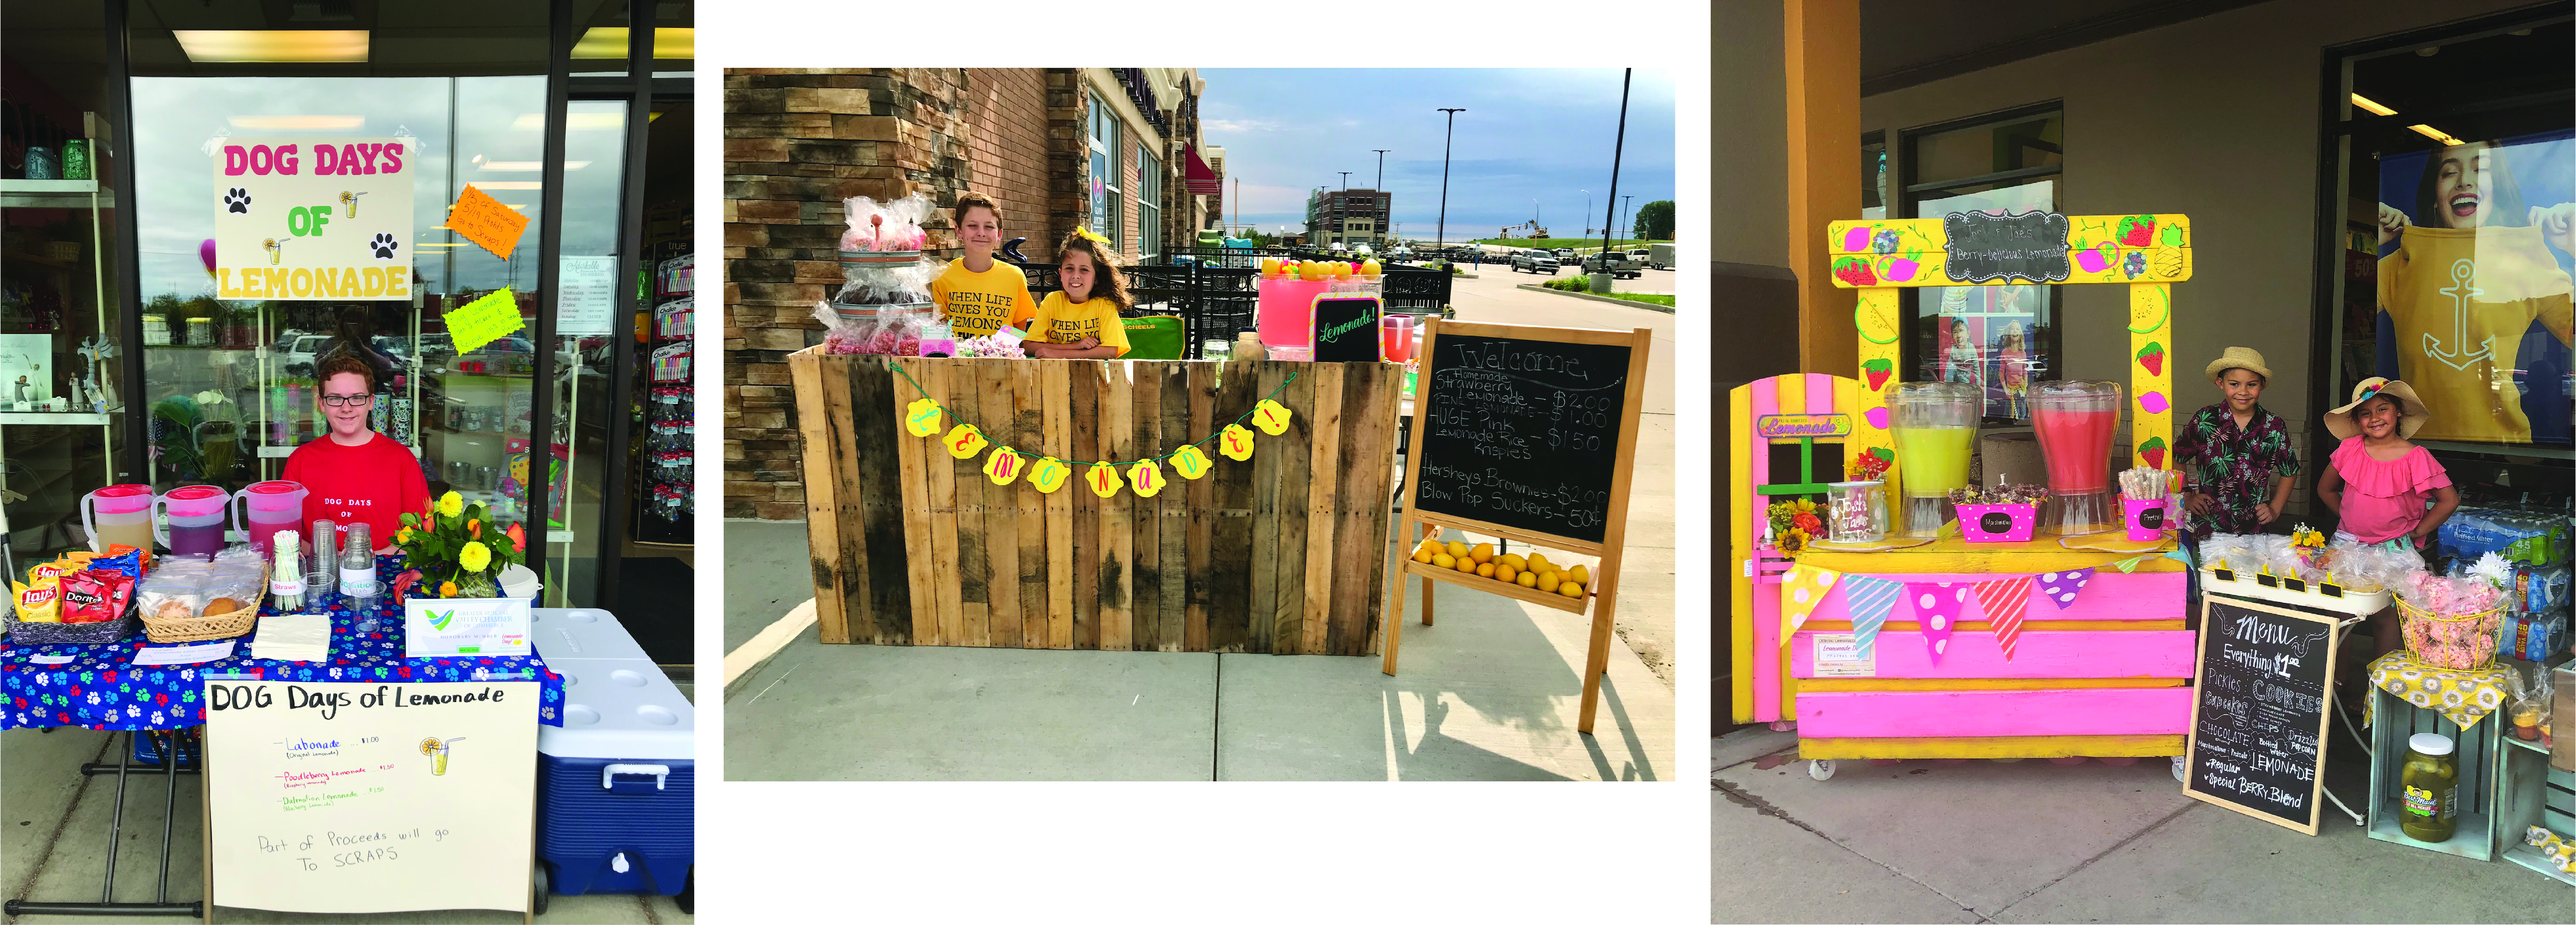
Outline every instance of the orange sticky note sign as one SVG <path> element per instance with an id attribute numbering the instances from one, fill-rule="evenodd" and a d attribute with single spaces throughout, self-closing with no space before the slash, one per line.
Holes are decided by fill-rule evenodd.
<path id="1" fill-rule="evenodd" d="M 504 260 L 509 259 L 530 220 L 469 184 L 451 208 L 446 224 L 448 228 Z"/>

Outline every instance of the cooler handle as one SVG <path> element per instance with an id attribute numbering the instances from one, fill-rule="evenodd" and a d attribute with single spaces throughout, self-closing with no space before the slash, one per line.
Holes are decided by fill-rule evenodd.
<path id="1" fill-rule="evenodd" d="M 653 764 L 609 764 L 603 770 L 603 789 L 615 789 L 615 776 L 620 774 L 637 775 L 650 775 L 655 777 L 655 787 L 657 791 L 666 789 L 667 777 L 671 770 L 667 765 Z"/>

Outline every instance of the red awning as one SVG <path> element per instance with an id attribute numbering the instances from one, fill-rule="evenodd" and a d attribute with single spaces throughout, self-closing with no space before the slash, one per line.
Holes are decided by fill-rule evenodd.
<path id="1" fill-rule="evenodd" d="M 1185 152 L 1187 157 L 1186 180 L 1188 191 L 1193 194 L 1219 194 L 1223 191 L 1221 181 L 1200 156 L 1194 146 L 1185 146 Z"/>

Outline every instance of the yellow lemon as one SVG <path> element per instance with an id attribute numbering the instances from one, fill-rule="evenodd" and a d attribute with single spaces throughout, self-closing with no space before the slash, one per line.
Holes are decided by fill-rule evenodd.
<path id="1" fill-rule="evenodd" d="M 1533 554 L 1527 557 L 1528 569 L 1542 572 L 1553 571 L 1553 567 L 1543 555 Z"/>
<path id="2" fill-rule="evenodd" d="M 1444 547 L 1436 540 L 1425 538 L 1417 548 L 1435 552 L 1442 551 Z"/>
<path id="3" fill-rule="evenodd" d="M 1539 590 L 1543 592 L 1555 592 L 1561 583 L 1557 572 L 1549 571 L 1540 574 L 1535 586 Z"/>
<path id="4" fill-rule="evenodd" d="M 1496 566 L 1490 562 L 1486 562 L 1476 566 L 1475 573 L 1481 577 L 1493 577 L 1496 573 Z"/>
<path id="5" fill-rule="evenodd" d="M 1475 560 L 1481 563 L 1489 561 L 1494 557 L 1492 544 L 1488 543 L 1480 543 L 1473 547 L 1470 554 Z"/>
<path id="6" fill-rule="evenodd" d="M 1511 582 L 1515 581 L 1520 571 L 1507 563 L 1497 563 L 1497 567 L 1494 577 L 1505 582 Z"/>
<path id="7" fill-rule="evenodd" d="M 1414 561 L 1427 564 L 1432 562 L 1434 558 L 1433 554 L 1426 549 L 1419 549 L 1411 556 Z"/>
<path id="8" fill-rule="evenodd" d="M 1504 553 L 1498 557 L 1498 560 L 1508 565 L 1516 571 L 1525 571 L 1529 568 L 1527 560 L 1519 554 Z"/>
<path id="9" fill-rule="evenodd" d="M 1451 541 L 1446 544 L 1447 549 L 1454 558 L 1467 558 L 1470 554 L 1469 545 L 1461 541 Z"/>
<path id="10" fill-rule="evenodd" d="M 1591 584 L 1591 579 L 1586 566 L 1582 565 L 1575 565 L 1567 574 L 1566 579 L 1574 583 L 1587 586 Z"/>
<path id="11" fill-rule="evenodd" d="M 1477 565 L 1472 558 L 1460 558 L 1456 560 L 1456 567 L 1459 571 L 1472 574 L 1476 571 Z"/>
<path id="12" fill-rule="evenodd" d="M 1565 596 L 1578 599 L 1584 597 L 1584 588 L 1582 584 L 1570 581 L 1560 583 L 1558 591 Z"/>
<path id="13" fill-rule="evenodd" d="M 1525 571 L 1519 573 L 1516 577 L 1515 582 L 1523 587 L 1535 587 L 1537 577 L 1535 573 Z"/>
<path id="14" fill-rule="evenodd" d="M 1431 557 L 1428 563 L 1440 568 L 1445 569 L 1454 567 L 1456 561 L 1446 553 L 1440 553 Z"/>

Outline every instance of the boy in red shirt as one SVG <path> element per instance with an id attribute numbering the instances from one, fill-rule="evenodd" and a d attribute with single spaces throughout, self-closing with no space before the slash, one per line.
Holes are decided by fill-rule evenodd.
<path id="1" fill-rule="evenodd" d="M 429 504 L 426 481 L 418 461 L 405 446 L 368 428 L 375 387 L 374 370 L 368 363 L 344 352 L 325 359 L 316 370 L 320 411 L 329 429 L 325 435 L 296 449 L 289 457 L 282 476 L 309 489 L 302 516 L 306 522 L 328 518 L 343 529 L 353 522 L 366 522 L 379 554 L 392 549 L 402 512 L 426 512 Z"/>

